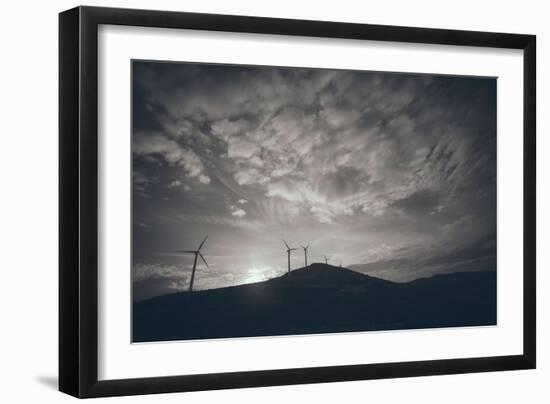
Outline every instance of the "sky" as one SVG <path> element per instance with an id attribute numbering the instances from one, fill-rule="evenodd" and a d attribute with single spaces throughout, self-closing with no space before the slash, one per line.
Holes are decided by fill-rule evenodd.
<path id="1" fill-rule="evenodd" d="M 209 237 L 201 250 L 210 267 L 198 262 L 194 289 L 207 289 L 271 279 L 287 272 L 287 253 L 283 241 L 300 249 L 292 253 L 292 268 L 304 266 L 304 254 L 300 246 L 310 244 L 308 262 L 322 262 L 327 255 L 329 263 L 397 282 L 457 271 L 496 270 L 496 78 L 485 78 L 283 67 L 132 61 L 132 209 L 133 300 L 187 289 L 194 257 L 176 251 L 196 249 L 205 236 Z"/>

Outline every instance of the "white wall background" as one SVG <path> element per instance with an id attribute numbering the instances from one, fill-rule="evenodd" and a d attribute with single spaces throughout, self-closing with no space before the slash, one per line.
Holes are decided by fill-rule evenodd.
<path id="1" fill-rule="evenodd" d="M 0 401 L 8 403 L 30 402 L 51 403 L 70 402 L 71 398 L 56 391 L 57 377 L 57 31 L 57 13 L 80 3 L 62 0 L 55 3 L 27 1 L 5 3 L 2 11 L 0 81 L 1 124 L 0 141 L 0 242 L 2 279 L 0 288 Z M 343 0 L 335 2 L 284 0 L 266 2 L 250 0 L 153 1 L 89 1 L 88 5 L 143 8 L 325 20 L 443 28 L 528 33 L 538 36 L 538 273 L 538 370 L 326 384 L 120 398 L 107 399 L 112 402 L 144 403 L 167 402 L 208 403 L 212 402 L 269 403 L 312 401 L 319 403 L 350 402 L 410 402 L 415 403 L 514 402 L 547 403 L 550 397 L 547 384 L 550 379 L 550 325 L 548 320 L 550 303 L 550 275 L 545 270 L 550 263 L 550 232 L 544 228 L 549 225 L 550 187 L 546 174 L 550 169 L 550 159 L 544 157 L 550 141 L 545 135 L 550 129 L 550 120 L 545 112 L 550 108 L 550 78 L 543 73 L 550 71 L 550 27 L 547 23 L 549 12 L 543 1 L 525 0 L 520 2 L 478 1 L 464 0 L 459 2 L 390 0 L 374 2 Z"/>

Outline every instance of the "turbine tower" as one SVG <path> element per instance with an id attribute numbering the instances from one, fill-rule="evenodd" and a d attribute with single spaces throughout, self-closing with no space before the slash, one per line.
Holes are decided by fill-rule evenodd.
<path id="1" fill-rule="evenodd" d="M 325 263 L 325 264 L 329 264 L 328 263 L 329 258 L 325 255 L 324 257 Z"/>
<path id="2" fill-rule="evenodd" d="M 284 243 L 287 248 L 288 260 L 288 273 L 290 273 L 291 269 L 290 259 L 291 251 L 297 250 L 297 248 L 290 248 L 288 244 L 287 244 L 285 240 L 283 240 Z"/>
<path id="3" fill-rule="evenodd" d="M 193 287 L 197 261 L 198 256 L 200 256 L 203 261 L 208 268 L 209 268 L 208 264 L 203 256 L 200 251 L 206 241 L 208 236 L 206 236 L 199 246 L 197 250 L 182 250 L 177 252 L 182 253 L 194 254 L 194 260 L 193 265 L 192 274 L 189 287 L 189 292 L 191 292 Z"/>
<path id="4" fill-rule="evenodd" d="M 302 247 L 304 251 L 305 266 L 306 268 L 308 264 L 307 263 L 307 252 L 309 247 L 309 243 L 308 242 L 307 246 L 300 246 Z"/>

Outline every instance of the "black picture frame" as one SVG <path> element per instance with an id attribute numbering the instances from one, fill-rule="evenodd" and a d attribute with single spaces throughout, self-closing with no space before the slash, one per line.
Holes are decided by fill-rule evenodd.
<path id="1" fill-rule="evenodd" d="M 536 183 L 536 36 L 528 35 L 450 30 L 269 18 L 109 8 L 77 7 L 59 14 L 59 293 L 59 391 L 81 398 L 283 385 L 494 371 L 536 368 Z M 523 114 L 524 245 L 523 280 L 523 353 L 519 355 L 473 358 L 289 369 L 98 381 L 98 186 L 98 28 L 100 24 L 153 27 L 350 39 L 516 49 L 523 50 L 524 69 Z"/>

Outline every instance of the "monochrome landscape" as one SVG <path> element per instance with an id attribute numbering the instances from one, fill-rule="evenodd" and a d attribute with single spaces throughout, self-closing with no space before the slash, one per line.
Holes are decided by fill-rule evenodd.
<path id="1" fill-rule="evenodd" d="M 495 325 L 497 308 L 496 293 L 496 149 L 496 78 L 284 67 L 230 65 L 149 61 L 132 61 L 132 340 L 136 342 L 245 337 Z"/>

